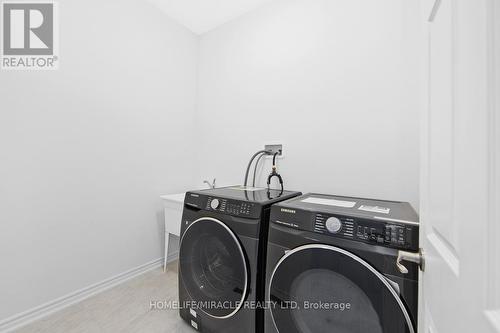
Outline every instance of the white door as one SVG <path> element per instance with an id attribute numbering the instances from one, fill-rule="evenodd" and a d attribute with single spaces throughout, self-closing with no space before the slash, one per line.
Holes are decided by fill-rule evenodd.
<path id="1" fill-rule="evenodd" d="M 500 108 L 499 92 L 500 82 L 500 0 L 422 0 L 424 60 L 425 86 L 423 90 L 421 160 L 421 241 L 426 260 L 425 271 L 422 275 L 422 291 L 419 332 L 431 333 L 500 333 Z"/>

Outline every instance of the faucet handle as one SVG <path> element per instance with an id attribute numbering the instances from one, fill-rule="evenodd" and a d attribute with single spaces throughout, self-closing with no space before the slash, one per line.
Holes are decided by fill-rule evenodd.
<path id="1" fill-rule="evenodd" d="M 203 183 L 207 184 L 208 187 L 212 189 L 214 189 L 216 186 L 216 178 L 214 178 L 211 184 L 208 180 L 204 180 Z"/>

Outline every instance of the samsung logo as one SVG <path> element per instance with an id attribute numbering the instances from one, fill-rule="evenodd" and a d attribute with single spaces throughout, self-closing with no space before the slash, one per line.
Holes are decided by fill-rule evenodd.
<path id="1" fill-rule="evenodd" d="M 297 211 L 290 209 L 281 208 L 281 212 L 289 213 L 293 214 L 297 213 L 295 212 Z"/>

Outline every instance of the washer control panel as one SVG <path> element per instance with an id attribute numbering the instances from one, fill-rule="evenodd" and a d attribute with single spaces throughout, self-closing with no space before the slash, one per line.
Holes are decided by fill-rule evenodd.
<path id="1" fill-rule="evenodd" d="M 416 244 L 418 244 L 418 226 L 402 223 L 371 220 L 353 217 L 339 216 L 340 215 L 333 216 L 320 213 L 315 213 L 313 231 L 317 233 L 375 244 L 390 247 L 404 249 L 414 249 Z"/>
<path id="2" fill-rule="evenodd" d="M 219 212 L 232 215 L 246 217 L 254 217 L 256 208 L 254 203 L 235 200 L 226 199 L 222 198 L 208 197 L 208 199 L 205 208 L 206 210 Z"/>

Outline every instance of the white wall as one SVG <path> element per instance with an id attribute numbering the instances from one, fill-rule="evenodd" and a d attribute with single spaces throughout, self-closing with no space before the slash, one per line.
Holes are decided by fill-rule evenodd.
<path id="1" fill-rule="evenodd" d="M 193 164 L 184 162 L 194 153 L 186 149 L 191 146 L 192 138 L 184 133 L 192 127 L 195 104 L 197 37 L 171 21 L 157 9 L 140 0 L 60 1 L 60 69 L 56 71 L 1 71 L 0 79 L 0 320 L 143 264 L 162 256 L 162 211 L 158 195 L 182 191 L 193 182 Z"/>
<path id="2" fill-rule="evenodd" d="M 364 0 L 278 0 L 256 11 L 203 35 L 200 44 L 197 128 L 203 137 L 198 144 L 199 172 L 204 177 L 217 176 L 219 183 L 242 183 L 245 166 L 251 154 L 268 142 L 283 142 L 285 155 L 279 166 L 288 189 L 410 201 L 418 210 L 418 54 L 417 50 L 418 16 L 418 4 L 399 0 L 368 1 Z M 270 169 L 269 163 L 263 173 L 266 177 Z"/>

